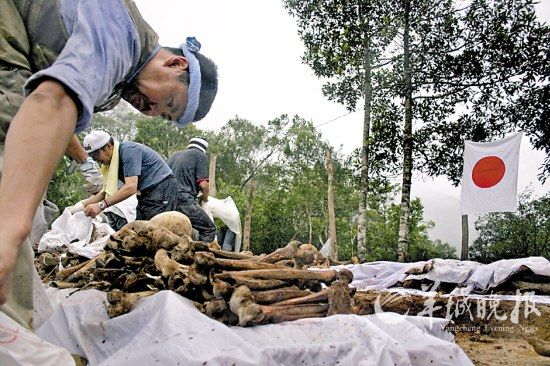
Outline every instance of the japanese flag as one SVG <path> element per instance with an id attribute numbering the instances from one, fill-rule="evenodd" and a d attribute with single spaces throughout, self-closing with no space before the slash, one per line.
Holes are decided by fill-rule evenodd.
<path id="1" fill-rule="evenodd" d="M 484 143 L 465 141 L 464 158 L 461 198 L 461 214 L 496 212 L 512 212 L 517 210 L 517 184 L 519 153 L 522 133 L 519 132 L 500 140 Z"/>

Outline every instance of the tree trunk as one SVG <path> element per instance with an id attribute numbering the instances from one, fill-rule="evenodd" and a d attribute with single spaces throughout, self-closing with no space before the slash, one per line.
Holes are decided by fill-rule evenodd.
<path id="1" fill-rule="evenodd" d="M 250 250 L 250 234 L 251 224 L 253 205 L 253 200 L 256 187 L 257 184 L 255 180 L 250 181 L 250 190 L 249 195 L 248 202 L 245 215 L 245 221 L 243 231 L 243 242 L 242 251 L 246 251 Z"/>
<path id="2" fill-rule="evenodd" d="M 328 181 L 328 224 L 329 232 L 330 246 L 329 257 L 334 260 L 338 260 L 338 250 L 336 234 L 335 215 L 334 193 L 333 176 L 333 164 L 330 150 L 326 150 L 326 158 Z"/>
<path id="3" fill-rule="evenodd" d="M 209 174 L 209 196 L 214 197 L 216 197 L 217 193 L 216 185 L 215 180 L 216 167 L 217 155 L 213 153 L 210 157 Z"/>
<path id="4" fill-rule="evenodd" d="M 403 65 L 404 69 L 404 119 L 403 142 L 403 170 L 402 189 L 400 209 L 399 235 L 398 242 L 398 261 L 403 262 L 407 261 L 407 256 L 409 237 L 410 196 L 411 192 L 412 170 L 412 152 L 413 148 L 412 129 L 412 84 L 410 58 L 410 41 L 409 37 L 410 17 L 410 0 L 404 0 L 404 33 L 403 37 L 404 51 Z"/>
<path id="5" fill-rule="evenodd" d="M 313 233 L 312 222 L 312 218 L 311 213 L 309 209 L 309 205 L 307 203 L 306 206 L 306 212 L 308 219 L 308 243 L 313 244 L 312 237 Z"/>
<path id="6" fill-rule="evenodd" d="M 364 58 L 363 62 L 364 72 L 364 81 L 363 90 L 365 98 L 364 105 L 363 143 L 361 153 L 361 171 L 360 190 L 358 226 L 357 244 L 358 252 L 357 254 L 360 259 L 365 259 L 367 252 L 366 242 L 367 238 L 367 234 L 368 206 L 367 202 L 368 196 L 368 160 L 370 133 L 372 96 L 372 84 L 370 48 L 370 38 L 366 31 L 364 42 Z"/>
<path id="7" fill-rule="evenodd" d="M 468 215 L 466 214 L 467 215 L 462 215 L 462 243 L 460 259 L 463 260 L 467 260 L 468 258 L 468 252 L 469 234 L 468 219 Z"/>

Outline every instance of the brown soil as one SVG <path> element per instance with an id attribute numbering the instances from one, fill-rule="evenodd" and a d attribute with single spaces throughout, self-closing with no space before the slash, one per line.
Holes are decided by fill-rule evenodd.
<path id="1" fill-rule="evenodd" d="M 519 338 L 513 339 L 505 339 L 498 337 L 485 336 L 468 332 L 458 332 L 455 336 L 455 341 L 465 352 L 475 365 L 519 365 L 546 366 L 550 365 L 550 358 L 542 356 L 535 352 L 533 346 L 519 334 Z"/>
<path id="2" fill-rule="evenodd" d="M 493 320 L 486 322 L 479 321 L 470 323 L 462 323 L 466 331 L 460 331 L 459 325 L 455 334 L 455 341 L 467 354 L 475 365 L 550 365 L 550 306 L 537 304 L 536 307 L 542 315 L 532 314 L 526 319 L 521 315 L 518 324 L 508 321 L 501 321 Z M 468 329 L 468 325 L 474 325 Z"/>
<path id="3" fill-rule="evenodd" d="M 506 320 L 500 320 L 493 317 L 477 317 L 480 303 L 474 299 L 454 298 L 455 303 L 459 300 L 465 300 L 470 306 L 470 313 L 474 315 L 472 320 L 467 311 L 451 318 L 455 323 L 449 326 L 449 330 L 455 334 L 455 341 L 466 353 L 475 365 L 543 365 L 550 366 L 550 305 L 534 304 L 537 312 L 532 312 L 525 318 L 525 307 L 523 303 L 518 307 L 515 301 L 499 301 L 497 308 L 497 316 L 501 318 L 506 316 Z M 356 293 L 354 299 L 356 312 L 360 314 L 372 314 L 374 310 L 374 301 L 378 298 L 383 311 L 390 311 L 403 314 L 408 310 L 410 315 L 416 315 L 425 309 L 425 302 L 427 298 L 419 295 L 398 296 L 385 292 L 370 291 Z M 435 296 L 433 306 L 440 309 L 434 312 L 434 316 L 445 317 L 449 302 L 448 298 Z M 519 310 L 517 320 L 511 321 L 510 316 L 514 309 Z M 451 306 L 450 311 L 453 315 L 456 307 Z"/>

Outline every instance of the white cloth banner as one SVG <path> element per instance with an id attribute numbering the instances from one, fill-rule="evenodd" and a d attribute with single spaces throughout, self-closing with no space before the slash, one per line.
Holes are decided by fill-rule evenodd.
<path id="1" fill-rule="evenodd" d="M 484 143 L 465 141 L 461 199 L 461 214 L 496 212 L 513 212 L 517 210 L 517 184 L 519 153 L 522 133 L 519 132 L 500 140 Z"/>

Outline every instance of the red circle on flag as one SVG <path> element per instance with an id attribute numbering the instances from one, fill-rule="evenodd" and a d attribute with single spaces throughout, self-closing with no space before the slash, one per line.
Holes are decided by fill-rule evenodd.
<path id="1" fill-rule="evenodd" d="M 506 168 L 504 163 L 499 157 L 493 156 L 489 156 L 481 159 L 477 161 L 472 171 L 472 179 L 475 185 L 481 188 L 489 188 L 497 184 L 501 181 L 504 176 Z"/>

